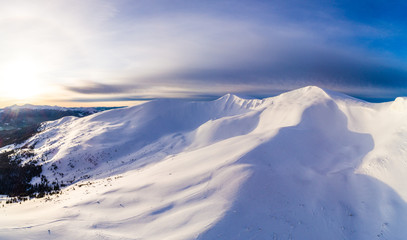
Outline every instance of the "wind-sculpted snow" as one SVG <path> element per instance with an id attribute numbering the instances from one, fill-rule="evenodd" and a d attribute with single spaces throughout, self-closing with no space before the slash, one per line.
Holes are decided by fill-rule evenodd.
<path id="1" fill-rule="evenodd" d="M 157 100 L 142 105 L 99 113 L 83 118 L 69 117 L 45 124 L 43 131 L 23 144 L 34 147 L 35 157 L 43 165 L 44 173 L 51 181 L 67 184 L 61 195 L 39 200 L 32 200 L 18 204 L 7 205 L 0 210 L 6 217 L 0 218 L 0 239 L 267 239 L 407 239 L 405 224 L 407 220 L 407 121 L 407 108 L 405 98 L 398 98 L 394 102 L 375 104 L 365 102 L 337 93 L 314 87 L 306 87 L 271 98 L 260 100 L 245 100 L 229 94 L 213 102 L 191 102 L 176 100 Z"/>

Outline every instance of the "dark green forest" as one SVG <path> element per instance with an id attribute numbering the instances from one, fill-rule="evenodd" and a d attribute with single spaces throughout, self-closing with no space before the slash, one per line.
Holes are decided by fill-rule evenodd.
<path id="1" fill-rule="evenodd" d="M 11 197 L 22 196 L 28 196 L 33 197 L 44 196 L 44 194 L 59 190 L 59 185 L 55 184 L 49 184 L 46 178 L 41 175 L 42 167 L 36 164 L 36 162 L 30 162 L 22 165 L 20 160 L 18 156 L 16 156 L 14 151 L 9 151 L 0 153 L 0 195 L 7 195 Z M 32 184 L 29 182 L 35 177 L 41 177 L 41 181 L 40 183 Z"/>

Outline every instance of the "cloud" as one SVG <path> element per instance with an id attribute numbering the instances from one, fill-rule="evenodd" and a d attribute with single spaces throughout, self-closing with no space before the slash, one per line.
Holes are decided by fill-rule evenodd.
<path id="1" fill-rule="evenodd" d="M 374 49 L 364 43 L 370 41 L 385 40 L 392 37 L 393 33 L 384 27 L 337 17 L 336 11 L 320 4 L 316 11 L 309 7 L 297 7 L 289 8 L 278 1 L 284 11 L 280 12 L 268 4 L 265 10 L 256 9 L 248 11 L 246 16 L 234 15 L 227 11 L 224 16 L 213 12 L 205 12 L 205 6 L 199 14 L 186 13 L 178 9 L 170 13 L 166 12 L 143 18 L 121 28 L 119 33 L 126 36 L 126 40 L 120 42 L 117 53 L 121 53 L 128 49 L 133 49 L 127 56 L 126 68 L 121 72 L 129 83 L 145 85 L 168 85 L 179 86 L 192 85 L 201 86 L 206 83 L 208 92 L 226 92 L 231 90 L 223 87 L 232 84 L 244 86 L 253 85 L 246 92 L 267 89 L 271 92 L 276 89 L 290 89 L 311 84 L 338 90 L 361 87 L 406 88 L 406 65 L 392 54 Z M 257 11 L 259 16 L 251 15 Z M 270 15 L 265 16 L 266 11 Z"/>
<path id="2" fill-rule="evenodd" d="M 198 14 L 190 9 L 176 9 L 169 13 L 164 12 L 132 22 L 121 29 L 121 36 L 125 33 L 127 41 L 121 41 L 122 53 L 127 49 L 133 49 L 128 56 L 127 68 L 122 72 L 127 79 L 132 79 L 128 83 L 181 86 L 197 84 L 196 86 L 208 85 L 206 92 L 226 92 L 232 90 L 224 87 L 232 84 L 244 86 L 252 85 L 254 87 L 238 90 L 242 92 L 250 92 L 280 89 L 290 89 L 310 85 L 315 85 L 338 90 L 345 90 L 353 87 L 357 89 L 361 86 L 369 88 L 406 88 L 407 67 L 393 54 L 373 48 L 365 42 L 384 41 L 395 36 L 386 26 L 372 25 L 365 21 L 357 21 L 353 18 L 339 18 L 343 15 L 338 10 L 315 1 L 310 6 L 290 4 L 285 6 L 283 2 L 275 1 L 276 6 L 259 4 L 258 7 L 245 11 L 236 6 L 243 15 L 234 15 L 226 10 L 224 16 L 206 9 L 209 6 L 200 6 L 204 10 Z M 359 11 L 346 4 L 345 7 L 355 12 Z M 223 4 L 215 4 L 217 8 L 228 7 Z M 263 11 L 260 7 L 266 7 Z M 135 47 L 129 47 L 135 43 Z"/>
<path id="3" fill-rule="evenodd" d="M 246 1 L 170 1 L 93 1 L 40 1 L 30 5 L 25 1 L 16 1 L 11 4 L 0 0 L 0 25 L 4 34 L 0 42 L 0 63 L 6 62 L 15 56 L 31 58 L 43 66 L 41 77 L 45 86 L 62 86 L 63 91 L 69 91 L 68 96 L 73 99 L 104 98 L 114 99 L 165 97 L 191 97 L 201 95 L 221 95 L 228 92 L 256 95 L 264 95 L 309 85 L 315 85 L 354 94 L 362 93 L 369 96 L 369 88 L 372 95 L 391 92 L 395 95 L 405 94 L 407 69 L 403 52 L 407 53 L 407 48 L 401 44 L 406 37 L 406 22 L 400 17 L 401 9 L 393 18 L 390 11 L 393 7 L 386 5 L 386 16 L 380 16 L 383 22 L 369 21 L 380 11 L 376 10 L 363 13 L 361 5 L 348 0 L 335 5 L 319 0 L 305 2 L 296 0 L 252 1 L 249 6 Z M 49 99 L 58 98 L 61 92 L 49 92 Z M 380 92 L 375 89 L 388 89 Z"/>
<path id="4" fill-rule="evenodd" d="M 135 85 L 117 84 L 106 84 L 94 82 L 85 81 L 81 81 L 83 85 L 79 86 L 66 86 L 65 89 L 69 91 L 84 94 L 111 94 L 124 93 L 128 93 L 133 91 L 139 87 Z"/>
<path id="5" fill-rule="evenodd" d="M 322 87 L 343 91 L 348 91 L 352 87 L 358 90 L 361 85 L 368 88 L 378 87 L 387 88 L 395 88 L 406 87 L 407 70 L 397 59 L 362 48 L 355 44 L 342 44 L 340 38 L 376 37 L 382 34 L 386 34 L 386 30 L 369 26 L 344 21 L 340 21 L 336 24 L 331 22 L 323 24 L 311 22 L 304 24 L 277 21 L 273 23 L 265 24 L 224 20 L 209 18 L 187 16 L 169 22 L 161 19 L 157 19 L 142 26 L 148 26 L 153 35 L 152 39 L 165 39 L 165 43 L 159 46 L 150 52 L 150 59 L 160 55 L 160 61 L 151 60 L 152 63 L 161 62 L 156 68 L 152 65 L 152 72 L 130 71 L 126 73 L 130 82 L 149 85 L 154 84 L 181 86 L 196 84 L 198 89 L 202 89 L 202 85 L 206 83 L 206 93 L 228 92 L 235 90 L 244 93 L 259 91 L 260 94 L 271 93 L 278 89 L 288 90 L 308 85 L 318 85 Z M 158 26 L 164 33 L 165 38 L 156 36 L 163 33 L 153 27 Z M 231 84 L 239 85 L 243 88 L 230 88 Z M 164 60 L 175 59 L 170 63 L 165 65 Z M 149 69 L 147 60 L 144 70 Z M 164 50 L 166 56 L 162 55 L 161 46 Z M 331 41 L 337 33 L 336 41 Z M 166 44 L 172 44 L 167 49 Z M 155 40 L 151 42 L 155 47 Z"/>

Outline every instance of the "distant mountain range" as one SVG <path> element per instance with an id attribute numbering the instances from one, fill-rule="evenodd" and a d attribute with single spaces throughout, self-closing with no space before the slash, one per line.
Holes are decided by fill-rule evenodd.
<path id="1" fill-rule="evenodd" d="M 74 111 L 88 113 L 94 113 L 110 109 L 121 108 L 119 107 L 62 107 L 58 106 L 40 105 L 36 105 L 27 104 L 23 105 L 14 105 L 6 107 L 2 109 L 0 109 L 0 111 L 7 110 L 14 110 L 12 111 L 19 110 L 48 110 L 67 111 Z"/>
<path id="2" fill-rule="evenodd" d="M 42 106 L 25 104 L 21 106 L 15 105 L 1 109 L 0 110 L 0 147 L 10 144 L 17 143 L 24 140 L 29 136 L 36 132 L 36 130 L 42 122 L 55 120 L 67 116 L 72 116 L 83 117 L 98 112 L 114 108 L 107 107 L 85 108 L 67 108 L 55 106 Z"/>

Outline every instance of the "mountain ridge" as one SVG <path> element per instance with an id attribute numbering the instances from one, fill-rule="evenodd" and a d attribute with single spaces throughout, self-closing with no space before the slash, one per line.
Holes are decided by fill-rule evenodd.
<path id="1" fill-rule="evenodd" d="M 6 212 L 16 217 L 6 222 L 0 219 L 0 236 L 9 239 L 29 233 L 39 237 L 46 237 L 48 228 L 57 233 L 56 238 L 81 238 L 96 239 L 101 236 L 106 238 L 185 239 L 302 239 L 403 239 L 407 237 L 403 224 L 407 219 L 407 191 L 403 185 L 407 180 L 407 125 L 405 121 L 407 114 L 404 99 L 386 103 L 377 104 L 358 101 L 351 97 L 311 86 L 288 92 L 272 98 L 247 100 L 229 94 L 210 102 L 191 102 L 176 100 L 155 100 L 141 105 L 98 113 L 83 118 L 67 117 L 44 125 L 42 131 L 20 146 L 32 146 L 34 156 L 26 161 L 36 160 L 42 164 L 44 176 L 49 180 L 67 184 L 60 196 L 51 198 L 50 202 L 28 202 L 7 207 Z M 53 204 L 47 212 L 47 218 L 56 220 L 35 227 L 14 229 L 21 224 L 16 220 L 25 218 L 28 225 L 33 225 L 35 216 L 19 209 L 42 209 Z M 85 220 L 90 223 L 84 226 L 80 223 Z"/>

